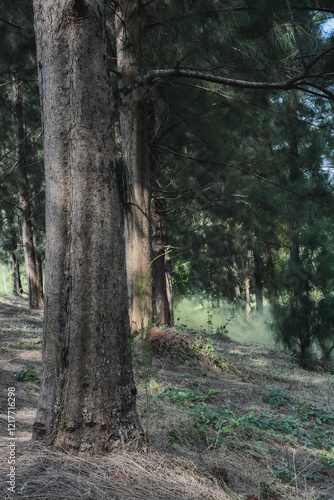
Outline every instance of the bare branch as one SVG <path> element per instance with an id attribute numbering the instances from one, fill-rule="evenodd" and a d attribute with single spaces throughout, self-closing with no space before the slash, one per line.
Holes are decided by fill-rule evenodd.
<path id="1" fill-rule="evenodd" d="M 22 27 L 21 27 L 10 22 L 2 18 L 0 18 L 0 22 L 4 22 L 3 23 L 13 27 L 17 29 L 22 30 Z"/>
<path id="2" fill-rule="evenodd" d="M 333 45 L 327 49 L 322 54 L 318 56 L 309 63 L 304 70 L 291 78 L 280 82 L 259 82 L 242 80 L 224 77 L 196 70 L 182 69 L 177 66 L 173 68 L 165 69 L 158 69 L 149 71 L 145 74 L 141 75 L 134 79 L 132 83 L 119 90 L 119 95 L 121 99 L 125 97 L 133 91 L 139 88 L 153 86 L 162 79 L 179 78 L 195 79 L 232 87 L 248 89 L 287 90 L 300 88 L 299 84 L 314 86 L 313 82 L 305 80 L 307 78 L 319 78 L 327 79 L 332 76 L 332 73 L 309 73 L 309 69 L 319 60 L 321 56 L 328 53 L 334 49 Z M 307 92 L 307 88 L 302 90 Z"/>

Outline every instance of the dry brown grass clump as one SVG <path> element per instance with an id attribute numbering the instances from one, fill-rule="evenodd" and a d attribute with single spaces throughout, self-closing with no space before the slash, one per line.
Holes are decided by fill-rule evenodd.
<path id="1" fill-rule="evenodd" d="M 163 355 L 177 358 L 183 362 L 197 363 L 212 369 L 218 369 L 224 371 L 230 371 L 230 366 L 218 355 L 213 347 L 212 343 L 208 342 L 206 338 L 198 333 L 197 335 L 193 336 L 186 334 L 179 333 L 174 329 L 168 329 L 164 335 L 158 334 L 151 336 L 150 343 L 153 353 L 157 355 Z"/>
<path id="2" fill-rule="evenodd" d="M 188 460 L 152 450 L 139 451 L 119 450 L 109 456 L 94 459 L 76 457 L 63 453 L 56 452 L 37 443 L 23 444 L 18 448 L 19 454 L 16 463 L 16 496 L 12 496 L 4 494 L 3 499 L 11 499 L 16 498 L 34 500 L 80 500 L 155 500 L 159 499 L 178 500 L 226 500 L 237 499 L 238 495 L 231 497 L 218 483 L 214 477 L 202 470 L 194 463 Z M 8 487 L 3 479 L 0 484 L 1 491 L 6 492 Z"/>

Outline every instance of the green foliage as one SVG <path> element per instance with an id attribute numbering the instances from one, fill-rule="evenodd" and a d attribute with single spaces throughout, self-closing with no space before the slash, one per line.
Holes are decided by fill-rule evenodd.
<path id="1" fill-rule="evenodd" d="M 173 292 L 175 300 L 184 296 L 191 293 L 190 274 L 190 262 L 182 262 L 179 260 L 173 260 L 173 273 L 172 278 Z"/>
<path id="2" fill-rule="evenodd" d="M 193 403 L 203 402 L 212 399 L 213 396 L 220 392 L 217 390 L 210 390 L 206 393 L 196 390 L 179 389 L 170 387 L 167 388 L 161 393 L 157 395 L 157 398 L 162 399 L 167 399 L 171 401 L 175 404 L 181 406 L 192 406 Z"/>
<path id="3" fill-rule="evenodd" d="M 314 360 L 322 358 L 325 361 L 329 361 L 334 347 L 334 325 L 332 321 L 334 317 L 333 299 L 325 297 L 320 300 L 317 300 L 307 293 L 299 294 L 288 294 L 285 301 L 277 302 L 273 304 L 272 311 L 273 321 L 272 326 L 275 336 L 276 341 L 281 343 L 290 350 L 296 354 L 300 363 L 304 367 L 312 367 Z"/>
<path id="4" fill-rule="evenodd" d="M 274 476 L 278 478 L 284 482 L 290 484 L 295 480 L 296 473 L 294 464 L 290 461 L 282 461 L 282 465 L 274 465 Z"/>
<path id="5" fill-rule="evenodd" d="M 23 365 L 14 376 L 19 382 L 28 381 L 39 382 L 39 377 L 35 368 L 33 365 Z"/>

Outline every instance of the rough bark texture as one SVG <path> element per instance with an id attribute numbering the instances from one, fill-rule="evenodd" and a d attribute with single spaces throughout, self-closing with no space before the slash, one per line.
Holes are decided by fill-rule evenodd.
<path id="1" fill-rule="evenodd" d="M 157 324 L 163 324 L 169 326 L 173 326 L 173 307 L 172 298 L 171 275 L 171 259 L 168 251 L 167 226 L 165 217 L 166 209 L 166 203 L 163 197 L 156 195 L 152 201 L 152 281 L 153 285 L 152 289 L 153 297 L 153 321 Z"/>
<path id="2" fill-rule="evenodd" d="M 44 144 L 46 183 L 46 293 L 42 382 L 33 437 L 38 440 L 47 437 L 57 447 L 75 452 L 98 453 L 109 451 L 117 442 L 126 440 L 138 434 L 139 425 L 135 407 L 135 390 L 130 353 L 130 332 L 128 315 L 123 232 L 113 153 L 111 99 L 107 63 L 104 5 L 102 0 L 71 1 L 67 0 L 34 0 L 35 24 L 44 131 Z"/>
<path id="3" fill-rule="evenodd" d="M 130 322 L 132 330 L 139 330 L 142 325 L 146 326 L 151 321 L 152 311 L 152 289 L 150 227 L 150 179 L 147 122 L 147 112 L 143 96 L 144 90 L 140 89 L 133 92 L 123 99 L 120 105 L 120 124 L 122 139 L 122 152 L 128 179 L 128 207 L 126 221 L 126 244 L 128 288 L 130 308 Z M 140 74 L 142 63 L 142 6 L 140 0 L 122 0 L 118 2 L 115 19 L 117 47 L 117 64 L 119 76 L 119 88 L 124 87 Z"/>
<path id="4" fill-rule="evenodd" d="M 25 155 L 24 138 L 23 115 L 20 79 L 17 74 L 14 74 L 13 87 L 13 99 L 14 117 L 16 144 L 16 150 L 17 162 L 19 173 L 19 207 L 21 212 L 22 238 L 28 289 L 29 303 L 30 309 L 43 308 L 43 299 L 39 287 L 33 240 L 33 232 L 31 220 L 30 206 L 28 201 L 29 195 L 27 180 Z"/>

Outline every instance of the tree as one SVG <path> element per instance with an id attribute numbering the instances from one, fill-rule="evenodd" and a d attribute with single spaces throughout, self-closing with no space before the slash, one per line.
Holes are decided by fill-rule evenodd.
<path id="1" fill-rule="evenodd" d="M 34 0 L 34 8 L 40 88 L 44 129 L 44 156 L 45 160 L 47 237 L 46 250 L 46 291 L 42 382 L 33 437 L 37 439 L 49 438 L 55 446 L 75 452 L 99 453 L 110 450 L 116 441 L 124 441 L 137 435 L 140 430 L 135 407 L 135 391 L 130 354 L 130 333 L 127 301 L 123 230 L 113 151 L 113 119 L 107 61 L 104 2 L 92 0 L 59 1 L 56 8 L 51 0 Z"/>
<path id="2" fill-rule="evenodd" d="M 33 238 L 37 220 L 36 209 L 39 205 L 38 194 L 41 189 L 43 176 L 36 160 L 36 150 L 38 146 L 38 127 L 40 116 L 36 117 L 34 108 L 38 94 L 35 83 L 36 69 L 34 36 L 32 19 L 33 15 L 31 5 L 12 5 L 6 2 L 6 15 L 1 18 L 0 26 L 3 43 L 1 49 L 1 121 L 7 133 L 2 134 L 1 154 L 2 152 L 1 170 L 2 198 L 4 223 L 11 232 L 12 245 L 10 249 L 10 257 L 12 265 L 14 285 L 14 290 L 20 290 L 18 248 L 22 243 L 26 272 L 30 308 L 41 308 L 43 304 L 38 282 Z M 21 225 L 19 235 L 16 230 L 16 214 L 20 215 Z M 39 173 L 33 178 L 37 169 Z"/>
<path id="3" fill-rule="evenodd" d="M 127 180 L 126 238 L 127 271 L 131 329 L 138 330 L 150 322 L 152 313 L 151 237 L 150 218 L 150 192 L 147 109 L 144 97 L 145 91 L 139 89 L 132 92 L 121 101 L 119 106 L 122 149 L 122 158 L 126 171 Z M 115 23 L 118 81 L 119 89 L 129 84 L 142 73 L 142 49 L 144 24 L 143 17 L 145 7 L 140 0 L 124 0 L 117 3 L 115 14 Z"/>
<path id="4" fill-rule="evenodd" d="M 72 451 L 93 453 L 110 450 L 114 441 L 125 440 L 138 434 L 140 429 L 135 408 L 135 393 L 129 349 L 130 335 L 124 253 L 125 247 L 113 149 L 114 104 L 110 98 L 103 0 L 61 0 L 55 4 L 49 0 L 34 0 L 39 76 L 43 118 L 46 183 L 47 240 L 46 253 L 46 294 L 42 384 L 34 430 L 34 438 L 49 438 L 55 445 Z M 159 59 L 152 60 L 146 71 L 142 59 L 144 55 L 141 45 L 144 24 L 141 16 L 152 2 L 143 3 L 136 0 L 122 0 L 116 3 L 116 55 L 118 59 L 118 97 L 120 101 L 120 125 L 124 162 L 129 174 L 131 218 L 129 225 L 129 241 L 135 241 L 130 233 L 145 237 L 145 252 L 140 242 L 137 251 L 143 259 L 134 276 L 136 301 L 140 304 L 138 289 L 150 254 L 149 199 L 148 192 L 149 164 L 147 160 L 147 107 L 142 105 L 148 90 L 171 80 L 178 86 L 197 81 L 206 82 L 206 90 L 212 90 L 212 84 L 254 90 L 276 90 L 299 89 L 330 97 L 331 70 L 323 69 L 322 59 L 332 51 L 332 47 L 320 52 L 308 51 L 306 56 L 295 50 L 295 44 L 288 44 L 288 51 L 281 47 L 276 55 L 274 68 L 268 74 L 266 66 L 270 51 L 276 43 L 273 3 L 266 12 L 264 25 L 251 36 L 258 42 L 259 36 L 268 31 L 272 40 L 265 47 L 268 57 L 260 59 L 250 74 L 243 63 L 256 60 L 251 50 L 243 51 L 249 41 L 228 49 L 222 65 L 212 71 L 184 68 L 175 53 L 170 53 L 166 59 L 170 64 L 161 69 L 155 67 Z M 190 25 L 196 36 L 203 31 L 214 33 L 225 12 L 220 12 L 215 23 L 210 16 L 204 29 L 195 22 Z M 241 165 L 233 165 L 239 173 L 228 182 L 232 185 L 249 174 Z M 214 164 L 204 157 L 200 176 L 204 177 L 207 163 Z M 169 1 L 161 3 L 164 14 L 168 13 Z M 257 10 L 257 25 L 262 19 L 262 11 Z M 198 11 L 199 1 L 190 3 Z M 244 17 L 250 30 L 253 22 Z M 182 1 L 182 10 L 187 11 L 187 3 Z M 150 291 L 147 287 L 148 303 L 150 309 Z M 263 176 L 255 172 L 255 176 L 263 181 Z M 239 37 L 234 30 L 233 42 Z M 140 326 L 138 313 L 135 327 Z M 278 64 L 283 60 L 287 63 L 283 67 Z M 216 39 L 217 47 L 223 41 Z"/>
<path id="5" fill-rule="evenodd" d="M 23 120 L 23 113 L 21 89 L 22 81 L 17 71 L 13 72 L 13 99 L 17 163 L 20 181 L 19 184 L 19 208 L 21 213 L 22 235 L 22 240 L 28 288 L 29 306 L 31 309 L 42 308 L 43 304 L 42 294 L 39 285 L 34 244 L 31 211 L 29 203 L 29 197 L 28 182 L 26 170 L 26 163 L 25 142 Z"/>

